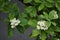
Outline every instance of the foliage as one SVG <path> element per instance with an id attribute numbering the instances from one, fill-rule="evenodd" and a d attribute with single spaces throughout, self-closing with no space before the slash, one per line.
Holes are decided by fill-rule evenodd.
<path id="1" fill-rule="evenodd" d="M 28 6 L 28 5 L 25 5 L 24 12 L 21 13 L 19 12 L 19 8 L 17 7 L 17 4 L 15 3 L 11 4 L 9 0 L 0 0 L 0 11 L 4 12 L 9 13 L 9 17 L 8 17 L 8 20 L 5 19 L 6 22 L 8 26 L 8 36 L 13 36 L 13 34 L 14 32 L 13 31 L 14 31 L 14 29 L 12 29 L 10 24 L 10 19 L 16 18 L 19 19 L 21 22 L 18 26 L 16 26 L 17 29 L 20 33 L 24 33 L 24 32 L 28 27 L 32 26 L 34 28 L 31 34 L 30 37 L 34 38 L 33 37 L 36 37 L 37 40 L 56 40 L 60 38 L 60 36 L 59 36 L 60 34 L 59 33 L 60 33 L 60 0 L 56 0 L 54 1 L 54 0 L 23 0 L 23 2 L 24 4 L 31 4 Z M 47 27 L 49 28 L 47 30 L 39 30 L 37 29 L 37 22 L 42 20 L 43 21 L 43 20 L 46 21 Z M 52 36 L 52 38 L 50 36 Z M 49 36 L 49 35 L 51 35 Z M 49 36 L 49 37 L 48 36 Z"/>

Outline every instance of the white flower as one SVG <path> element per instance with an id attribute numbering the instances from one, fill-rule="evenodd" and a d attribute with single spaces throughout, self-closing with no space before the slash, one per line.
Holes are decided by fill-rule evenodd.
<path id="1" fill-rule="evenodd" d="M 47 30 L 48 28 L 46 24 L 46 21 L 38 21 L 37 23 L 37 27 L 38 31 L 39 29 L 43 30 Z"/>
<path id="2" fill-rule="evenodd" d="M 60 40 L 60 39 L 56 39 L 59 40 Z"/>
<path id="3" fill-rule="evenodd" d="M 11 26 L 11 28 L 15 28 L 15 26 Z"/>
<path id="4" fill-rule="evenodd" d="M 58 15 L 57 12 L 55 12 L 53 20 L 54 19 L 58 19 Z"/>
<path id="5" fill-rule="evenodd" d="M 20 22 L 20 20 L 18 18 L 17 21 L 15 17 L 14 19 L 12 19 L 10 20 L 11 24 L 10 23 L 11 27 L 11 28 L 15 28 L 15 26 L 17 26 Z"/>

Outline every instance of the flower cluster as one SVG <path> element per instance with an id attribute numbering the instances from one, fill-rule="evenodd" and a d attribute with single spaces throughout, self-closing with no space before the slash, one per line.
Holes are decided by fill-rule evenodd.
<path id="1" fill-rule="evenodd" d="M 17 26 L 20 22 L 20 20 L 18 18 L 17 21 L 15 17 L 14 19 L 12 19 L 10 20 L 11 24 L 10 23 L 11 27 L 11 28 L 15 28 L 15 26 Z"/>
<path id="2" fill-rule="evenodd" d="M 49 29 L 48 28 L 46 24 L 46 21 L 38 21 L 37 24 L 37 29 L 45 30 Z"/>

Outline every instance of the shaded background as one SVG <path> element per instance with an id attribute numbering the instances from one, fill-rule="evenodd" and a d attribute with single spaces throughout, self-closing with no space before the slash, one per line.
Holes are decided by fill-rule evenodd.
<path id="1" fill-rule="evenodd" d="M 0 13 L 0 40 L 35 40 L 35 38 L 29 38 L 29 34 L 30 34 L 33 28 L 31 27 L 27 29 L 23 35 L 18 32 L 16 28 L 15 28 L 14 32 L 14 36 L 12 38 L 8 39 L 7 30 L 8 32 L 6 24 L 3 22 L 3 19 L 8 17 L 8 14 L 1 12 Z M 17 2 L 17 6 L 19 7 L 21 13 L 22 11 L 23 13 L 24 7 L 24 3 L 23 5 L 20 1 L 16 0 L 12 0 L 11 3 L 13 3 Z"/>

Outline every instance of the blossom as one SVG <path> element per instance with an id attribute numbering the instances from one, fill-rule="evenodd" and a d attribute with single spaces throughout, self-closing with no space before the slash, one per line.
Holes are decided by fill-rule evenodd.
<path id="1" fill-rule="evenodd" d="M 18 18 L 17 21 L 15 17 L 14 19 L 12 19 L 10 20 L 11 24 L 10 23 L 11 27 L 11 28 L 15 28 L 15 26 L 17 26 L 20 22 L 20 20 Z"/>
<path id="2" fill-rule="evenodd" d="M 37 27 L 38 31 L 39 29 L 43 30 L 47 30 L 48 28 L 46 24 L 46 21 L 38 21 L 37 23 Z"/>
<path id="3" fill-rule="evenodd" d="M 60 39 L 56 39 L 59 40 L 60 40 Z"/>
<path id="4" fill-rule="evenodd" d="M 54 19 L 58 19 L 58 15 L 57 12 L 55 12 L 53 20 Z"/>

